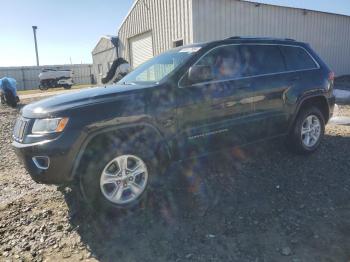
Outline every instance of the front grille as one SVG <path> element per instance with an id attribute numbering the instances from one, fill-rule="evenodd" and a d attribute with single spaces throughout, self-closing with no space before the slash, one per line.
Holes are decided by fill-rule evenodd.
<path id="1" fill-rule="evenodd" d="M 23 118 L 18 118 L 15 124 L 15 126 L 13 132 L 13 137 L 16 141 L 21 142 L 22 142 L 25 134 L 26 129 L 28 125 L 29 120 L 27 120 Z"/>

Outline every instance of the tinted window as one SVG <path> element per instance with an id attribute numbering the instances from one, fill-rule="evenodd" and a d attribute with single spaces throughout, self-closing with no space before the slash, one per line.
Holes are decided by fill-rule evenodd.
<path id="1" fill-rule="evenodd" d="M 281 52 L 277 46 L 270 45 L 241 45 L 242 61 L 244 70 L 243 71 L 245 76 L 250 76 L 267 74 L 276 73 L 282 72 L 286 70 L 284 60 Z"/>
<path id="2" fill-rule="evenodd" d="M 224 46 L 216 48 L 211 51 L 206 55 L 199 60 L 196 64 L 196 66 L 204 66 L 210 68 L 212 80 L 222 80 L 229 79 L 238 78 L 243 76 L 243 66 L 241 60 L 240 52 L 239 50 L 239 46 L 235 45 L 231 45 L 229 46 Z"/>
<path id="3" fill-rule="evenodd" d="M 160 81 L 166 77 L 181 65 L 184 63 L 198 51 L 200 50 L 201 46 L 193 46 L 180 49 L 175 49 L 164 53 L 160 55 L 149 60 L 143 64 L 138 67 L 122 79 L 120 80 L 119 84 L 145 84 L 156 83 Z"/>
<path id="4" fill-rule="evenodd" d="M 281 50 L 285 57 L 286 62 L 287 70 L 300 70 L 317 68 L 317 66 L 314 61 L 310 56 L 303 48 L 297 47 L 285 46 L 281 46 Z"/>

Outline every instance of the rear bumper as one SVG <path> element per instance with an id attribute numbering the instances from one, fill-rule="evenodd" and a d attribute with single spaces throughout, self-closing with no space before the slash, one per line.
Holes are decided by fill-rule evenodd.
<path id="1" fill-rule="evenodd" d="M 330 120 L 333 116 L 335 106 L 336 100 L 336 99 L 333 93 L 328 98 L 329 112 L 329 116 L 328 120 Z"/>
<path id="2" fill-rule="evenodd" d="M 21 161 L 32 178 L 32 179 L 38 183 L 49 184 L 55 184 L 57 185 L 70 183 L 72 179 L 71 174 L 72 169 L 74 161 L 69 150 L 64 150 L 57 140 L 53 141 L 46 141 L 41 143 L 31 144 L 25 144 L 19 143 L 15 141 L 11 144 L 14 148 L 15 152 L 19 159 Z M 43 157 L 49 159 L 47 168 L 43 168 L 39 165 L 32 159 L 36 157 Z"/>

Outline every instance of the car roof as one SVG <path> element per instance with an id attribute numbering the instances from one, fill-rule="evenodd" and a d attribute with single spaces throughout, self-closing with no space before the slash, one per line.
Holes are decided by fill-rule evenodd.
<path id="1" fill-rule="evenodd" d="M 230 37 L 225 39 L 206 42 L 196 43 L 185 45 L 168 50 L 168 52 L 174 52 L 189 48 L 196 48 L 198 47 L 205 50 L 209 48 L 211 48 L 222 45 L 237 44 L 267 44 L 284 45 L 288 45 L 299 46 L 304 48 L 308 48 L 310 44 L 303 42 L 297 41 L 293 39 L 289 38 L 262 37 L 247 37 L 233 36 L 235 37 Z"/>
<path id="2" fill-rule="evenodd" d="M 297 41 L 293 39 L 289 38 L 284 38 L 264 37 L 247 37 L 233 36 L 235 37 L 231 37 L 221 40 L 207 42 L 206 45 L 212 45 L 227 44 L 238 43 L 236 44 L 245 43 L 257 43 L 274 44 L 289 45 L 304 46 L 309 45 L 306 43 Z"/>
<path id="3" fill-rule="evenodd" d="M 234 37 L 225 38 L 228 40 L 258 40 L 262 41 L 266 40 L 273 41 L 281 41 L 296 42 L 296 40 L 291 38 L 285 38 L 267 37 L 259 37 L 243 36 L 245 37 L 237 36 L 232 36 Z"/>

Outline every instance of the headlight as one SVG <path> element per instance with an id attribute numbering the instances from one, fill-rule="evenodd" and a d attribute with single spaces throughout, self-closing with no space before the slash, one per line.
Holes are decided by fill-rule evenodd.
<path id="1" fill-rule="evenodd" d="M 35 134 L 39 134 L 54 133 L 58 132 L 58 133 L 63 131 L 67 124 L 69 119 L 67 118 L 54 118 L 52 119 L 39 119 L 35 120 L 34 124 L 32 128 L 32 133 Z"/>

